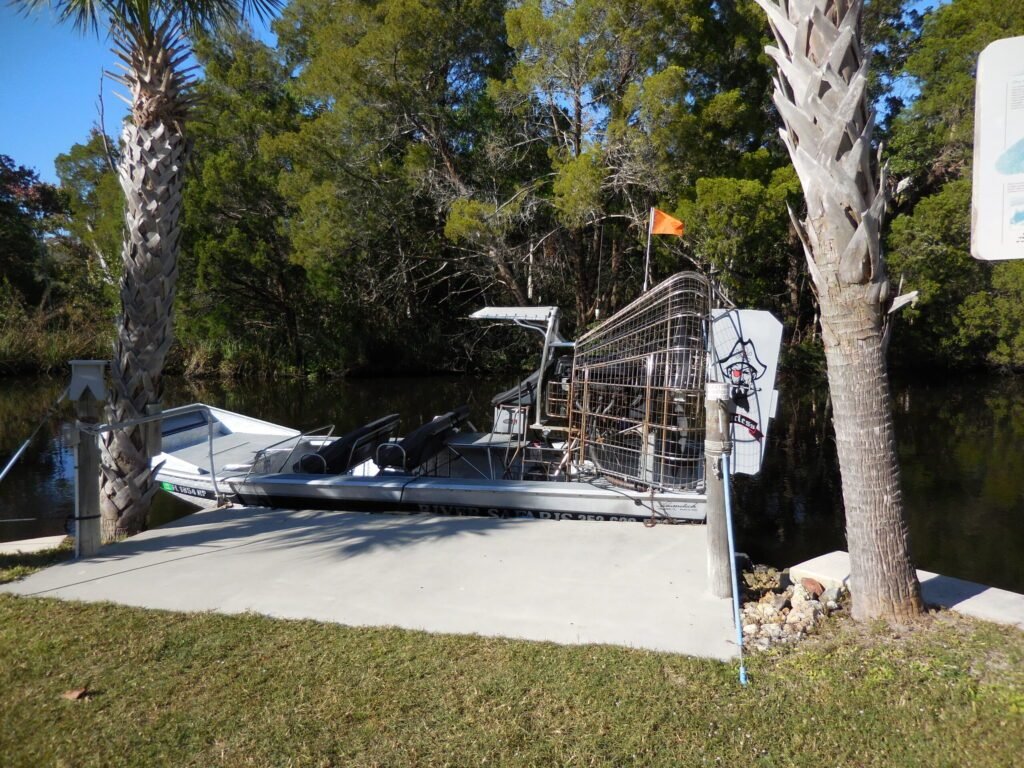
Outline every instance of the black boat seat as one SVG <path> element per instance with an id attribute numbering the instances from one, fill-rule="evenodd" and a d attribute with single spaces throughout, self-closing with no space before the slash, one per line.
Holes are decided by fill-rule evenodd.
<path id="1" fill-rule="evenodd" d="M 468 405 L 464 405 L 452 411 L 437 417 L 408 434 L 400 442 L 386 443 L 378 446 L 376 464 L 383 468 L 391 468 L 412 471 L 441 451 L 447 441 L 461 424 L 467 420 L 470 410 Z"/>
<path id="2" fill-rule="evenodd" d="M 353 431 L 347 433 L 321 448 L 314 454 L 308 454 L 302 457 L 294 468 L 295 471 L 322 474 L 342 474 L 368 459 L 373 458 L 379 445 L 387 442 L 397 429 L 400 419 L 399 414 L 392 414 L 375 420 Z"/>

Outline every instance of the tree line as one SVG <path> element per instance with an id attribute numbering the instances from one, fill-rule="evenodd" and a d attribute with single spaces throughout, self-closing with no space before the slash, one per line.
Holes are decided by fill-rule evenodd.
<path id="1" fill-rule="evenodd" d="M 800 186 L 778 134 L 779 119 L 770 100 L 772 64 L 762 51 L 770 33 L 755 2 L 712 3 L 696 0 L 526 0 L 292 0 L 275 24 L 276 49 L 240 29 L 199 40 L 194 49 L 203 74 L 196 87 L 177 302 L 174 365 L 189 374 L 335 374 L 357 370 L 398 371 L 515 365 L 526 351 L 514 336 L 497 343 L 462 318 L 487 304 L 556 304 L 564 308 L 570 331 L 588 327 L 635 297 L 642 283 L 647 213 L 654 205 L 685 222 L 685 236 L 657 238 L 651 254 L 655 279 L 689 267 L 712 274 L 735 304 L 771 309 L 785 321 L 789 366 L 820 362 L 816 311 L 803 251 L 786 208 L 801 212 Z M 918 303 L 900 316 L 892 336 L 893 360 L 914 365 L 1024 367 L 1024 264 L 980 264 L 969 257 L 974 74 L 979 52 L 994 39 L 1024 34 L 1024 4 L 1018 0 L 957 0 L 925 12 L 914 2 L 873 0 L 865 13 L 865 38 L 873 50 L 871 93 L 879 112 L 879 136 L 896 194 L 884 243 L 892 282 L 919 293 Z M 84 342 L 105 357 L 116 300 L 123 200 L 115 171 L 118 143 L 96 131 L 56 159 L 59 187 L 51 187 L 10 158 L 0 156 L 0 365 L 14 366 L 16 355 L 3 359 L 9 329 L 31 326 L 43 333 L 88 334 Z"/>

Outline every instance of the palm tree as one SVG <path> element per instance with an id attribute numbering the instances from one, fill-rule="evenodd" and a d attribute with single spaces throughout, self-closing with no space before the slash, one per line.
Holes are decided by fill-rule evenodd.
<path id="1" fill-rule="evenodd" d="M 123 267 L 120 289 L 122 307 L 111 365 L 112 388 L 106 417 L 113 423 L 140 418 L 159 406 L 162 394 L 162 368 L 173 337 L 173 315 L 185 164 L 189 145 L 184 129 L 192 104 L 188 35 L 240 20 L 250 11 L 262 19 L 280 6 L 279 0 L 15 0 L 25 11 L 53 6 L 62 22 L 71 22 L 76 29 L 97 31 L 102 23 L 108 26 L 122 73 L 114 78 L 128 87 L 131 112 L 124 125 L 118 174 L 125 197 L 125 224 L 122 249 Z M 146 439 L 151 430 L 138 426 L 110 432 L 103 437 L 101 464 L 101 528 L 104 542 L 142 530 L 156 487 L 149 464 L 152 443 Z"/>
<path id="2" fill-rule="evenodd" d="M 768 16 L 778 47 L 765 48 L 779 68 L 773 98 L 785 125 L 782 136 L 802 184 L 807 206 L 807 219 L 793 222 L 803 243 L 820 310 L 843 490 L 854 618 L 904 619 L 922 612 L 920 589 L 910 556 L 892 417 L 886 358 L 886 319 L 893 299 L 880 248 L 880 231 L 886 204 L 885 168 L 880 169 L 871 142 L 873 114 L 866 96 L 867 66 L 860 44 L 862 0 L 756 0 Z"/>

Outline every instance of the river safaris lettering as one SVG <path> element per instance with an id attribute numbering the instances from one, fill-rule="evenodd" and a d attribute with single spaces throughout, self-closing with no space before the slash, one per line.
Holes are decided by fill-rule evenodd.
<path id="1" fill-rule="evenodd" d="M 488 517 L 505 519 L 518 518 L 554 520 L 576 520 L 642 522 L 642 517 L 586 513 L 539 511 L 524 510 L 503 508 L 463 506 L 432 504 L 419 504 L 418 508 L 421 513 L 426 513 L 450 516 Z"/>

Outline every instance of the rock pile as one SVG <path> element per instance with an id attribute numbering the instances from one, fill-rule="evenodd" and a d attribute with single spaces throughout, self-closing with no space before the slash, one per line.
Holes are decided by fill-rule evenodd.
<path id="1" fill-rule="evenodd" d="M 757 568 L 753 573 L 744 574 L 744 580 L 748 590 L 756 598 L 744 604 L 741 616 L 744 644 L 747 649 L 767 649 L 775 644 L 799 641 L 813 631 L 825 616 L 841 609 L 845 592 L 842 588 L 825 589 L 819 582 L 809 579 L 803 579 L 800 584 L 790 584 L 787 573 L 780 574 L 772 569 Z"/>

